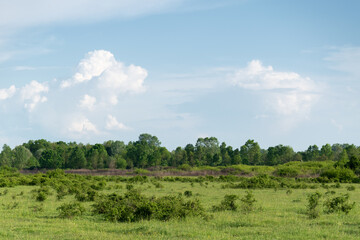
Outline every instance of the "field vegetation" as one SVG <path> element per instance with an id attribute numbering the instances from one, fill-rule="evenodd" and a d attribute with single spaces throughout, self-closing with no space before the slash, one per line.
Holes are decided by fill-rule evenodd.
<path id="1" fill-rule="evenodd" d="M 44 173 L 23 175 L 13 168 L 2 168 L 0 176 L 1 185 L 0 192 L 0 238 L 5 239 L 358 239 L 360 232 L 359 226 L 360 220 L 358 177 L 346 180 L 322 177 L 308 178 L 279 177 L 265 174 L 261 171 L 253 176 L 249 177 L 231 175 L 186 177 L 172 176 L 98 176 L 67 174 L 62 170 L 55 170 Z"/>
<path id="2" fill-rule="evenodd" d="M 0 239 L 357 239 L 360 234 L 360 211 L 359 207 L 360 191 L 358 185 L 360 181 L 360 147 L 347 144 L 326 144 L 320 148 L 313 144 L 305 151 L 296 152 L 289 146 L 280 145 L 263 150 L 253 139 L 236 149 L 218 141 L 215 137 L 199 138 L 195 145 L 189 144 L 169 152 L 154 135 L 141 134 L 137 141 L 126 144 L 120 141 L 108 141 L 102 144 L 86 145 L 79 143 L 49 142 L 45 140 L 30 141 L 14 148 L 4 145 L 0 157 Z"/>

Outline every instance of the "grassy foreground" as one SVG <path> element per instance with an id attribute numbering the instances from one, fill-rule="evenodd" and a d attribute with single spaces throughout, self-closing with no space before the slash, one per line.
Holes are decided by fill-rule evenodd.
<path id="1" fill-rule="evenodd" d="M 157 187 L 151 181 L 143 183 L 133 183 L 134 187 L 140 190 L 144 194 L 150 196 L 163 196 L 171 194 L 182 194 L 187 190 L 193 193 L 192 198 L 198 198 L 211 218 L 207 220 L 199 217 L 192 217 L 167 221 L 152 220 L 129 223 L 109 222 L 104 220 L 101 216 L 92 214 L 91 210 L 93 202 L 80 203 L 87 209 L 82 216 L 67 219 L 59 218 L 59 213 L 57 209 L 62 203 L 75 201 L 74 195 L 68 195 L 57 201 L 55 190 L 51 189 L 51 195 L 43 202 L 36 201 L 31 190 L 40 188 L 36 186 L 20 186 L 0 188 L 0 239 L 358 239 L 360 235 L 360 211 L 359 207 L 360 191 L 356 183 L 351 185 L 357 187 L 353 192 L 346 189 L 351 184 L 341 184 L 339 188 L 330 188 L 337 193 L 349 193 L 351 201 L 356 202 L 354 209 L 347 215 L 343 213 L 326 214 L 322 213 L 318 219 L 310 219 L 306 214 L 307 194 L 317 191 L 324 194 L 328 190 L 319 186 L 317 189 L 292 189 L 291 193 L 285 189 L 257 189 L 253 190 L 256 201 L 256 211 L 246 214 L 240 210 L 235 211 L 213 212 L 211 207 L 220 203 L 226 194 L 233 194 L 244 197 L 246 189 L 222 189 L 223 183 L 219 182 L 192 183 L 186 182 L 162 182 Z M 126 183 L 108 182 L 106 188 L 100 193 L 126 193 Z"/>

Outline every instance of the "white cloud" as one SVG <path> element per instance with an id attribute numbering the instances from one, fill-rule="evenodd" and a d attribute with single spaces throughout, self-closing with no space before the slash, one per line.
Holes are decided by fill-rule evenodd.
<path id="1" fill-rule="evenodd" d="M 8 98 L 10 98 L 14 95 L 16 91 L 16 87 L 13 85 L 11 86 L 7 89 L 0 89 L 0 100 L 4 100 Z"/>
<path id="2" fill-rule="evenodd" d="M 246 68 L 240 69 L 235 73 L 231 80 L 232 83 L 242 88 L 257 91 L 262 91 L 262 95 L 265 97 L 267 105 L 279 114 L 284 115 L 300 114 L 306 116 L 310 111 L 312 106 L 319 97 L 319 90 L 317 84 L 309 78 L 300 76 L 298 73 L 292 72 L 279 72 L 274 70 L 272 66 L 265 66 L 258 60 L 252 60 Z"/>
<path id="3" fill-rule="evenodd" d="M 89 82 L 90 86 L 97 95 L 99 99 L 104 99 L 105 104 L 115 105 L 118 104 L 118 96 L 125 93 L 140 93 L 145 91 L 143 84 L 148 74 L 146 70 L 142 67 L 133 65 L 125 66 L 125 64 L 116 60 L 114 56 L 111 52 L 103 50 L 94 50 L 96 51 L 89 52 L 84 59 L 82 59 L 78 65 L 77 71 L 71 79 L 63 81 L 60 85 L 61 88 L 65 89 L 82 83 Z"/>
<path id="4" fill-rule="evenodd" d="M 46 102 L 47 101 L 47 97 L 41 95 L 44 93 L 48 92 L 49 88 L 46 83 L 40 83 L 36 81 L 32 81 L 31 83 L 24 86 L 21 90 L 21 96 L 25 103 L 24 106 L 29 112 L 33 111 L 36 106 L 40 103 Z"/>
<path id="5" fill-rule="evenodd" d="M 35 70 L 35 68 L 34 67 L 26 66 L 17 66 L 13 68 L 15 69 L 13 70 L 18 71 L 28 71 Z"/>
<path id="6" fill-rule="evenodd" d="M 47 0 L 34 0 L 30 1 L 26 0 L 12 0 L 10 1 L 0 1 L 0 26 L 16 26 L 14 27 L 31 26 L 41 24 L 47 24 L 57 22 L 92 21 L 111 18 L 109 17 L 129 17 L 165 11 L 178 5 L 178 3 L 183 2 L 180 0 L 104 0 L 100 1 L 96 0 L 53 0 L 50 2 Z"/>
<path id="7" fill-rule="evenodd" d="M 136 93 L 145 91 L 143 84 L 144 80 L 148 75 L 146 70 L 141 67 L 133 65 L 126 67 L 122 63 L 118 62 L 111 67 L 105 70 L 99 78 L 99 82 L 98 84 L 99 88 L 113 90 L 117 92 L 132 92 Z"/>
<path id="8" fill-rule="evenodd" d="M 122 123 L 118 122 L 118 121 L 114 116 L 110 115 L 108 115 L 107 118 L 106 125 L 106 129 L 111 130 L 125 130 L 130 129 Z"/>
<path id="9" fill-rule="evenodd" d="M 310 91 L 314 90 L 315 85 L 311 79 L 302 77 L 298 74 L 293 72 L 278 72 L 274 71 L 272 66 L 265 67 L 259 60 L 252 60 L 246 68 L 238 70 L 235 74 L 233 81 L 234 84 L 246 89 L 259 90 L 287 89 L 294 90 L 306 91 Z"/>
<path id="10" fill-rule="evenodd" d="M 85 82 L 91 80 L 92 78 L 100 76 L 103 72 L 111 67 L 117 63 L 115 59 L 113 54 L 107 51 L 101 50 L 94 50 L 96 51 L 89 52 L 84 59 L 82 59 L 78 65 L 78 71 L 74 75 L 72 79 L 68 80 L 62 82 L 61 87 L 64 88 L 69 87 L 76 84 Z"/>
<path id="11" fill-rule="evenodd" d="M 84 95 L 82 99 L 80 101 L 80 107 L 90 110 L 93 110 L 94 107 L 96 102 L 96 98 L 88 95 L 86 95 L 88 94 Z"/>
<path id="12" fill-rule="evenodd" d="M 68 129 L 69 132 L 79 134 L 85 134 L 90 132 L 95 133 L 99 132 L 98 131 L 95 125 L 89 121 L 90 120 L 85 117 L 83 117 L 81 118 L 73 121 Z"/>

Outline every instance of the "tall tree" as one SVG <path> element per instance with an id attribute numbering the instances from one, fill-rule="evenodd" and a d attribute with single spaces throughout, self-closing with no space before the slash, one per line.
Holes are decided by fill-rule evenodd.
<path id="1" fill-rule="evenodd" d="M 249 140 L 242 146 L 240 151 L 243 164 L 254 165 L 260 165 L 261 163 L 261 150 L 259 144 L 253 140 Z"/>
<path id="2" fill-rule="evenodd" d="M 82 148 L 81 148 L 77 146 L 76 147 L 72 149 L 69 159 L 67 167 L 69 168 L 76 169 L 85 168 L 87 164 L 85 154 Z"/>
<path id="3" fill-rule="evenodd" d="M 320 155 L 323 160 L 331 160 L 332 158 L 333 153 L 332 148 L 330 144 L 326 144 L 322 146 L 320 151 Z"/>
<path id="4" fill-rule="evenodd" d="M 219 141 L 214 137 L 208 137 L 204 138 L 198 138 L 198 139 L 195 146 L 195 152 L 198 162 L 202 165 L 213 165 L 214 157 L 215 154 L 219 154 L 220 152 Z M 216 157 L 216 161 L 218 161 L 218 157 Z"/>
<path id="5" fill-rule="evenodd" d="M 29 165 L 29 161 L 33 155 L 32 154 L 28 149 L 23 146 L 18 146 L 13 149 L 13 159 L 12 166 L 19 169 L 27 168 Z"/>
<path id="6" fill-rule="evenodd" d="M 9 166 L 9 168 L 12 164 L 12 162 L 13 154 L 11 149 L 8 145 L 4 144 L 2 150 L 1 154 L 0 155 L 0 166 Z"/>

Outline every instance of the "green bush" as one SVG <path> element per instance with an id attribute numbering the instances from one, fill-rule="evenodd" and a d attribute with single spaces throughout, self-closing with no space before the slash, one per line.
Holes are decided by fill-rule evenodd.
<path id="1" fill-rule="evenodd" d="M 98 198 L 93 206 L 93 212 L 97 214 L 103 215 L 106 220 L 124 222 L 133 222 L 143 220 L 157 219 L 164 221 L 175 218 L 184 218 L 188 216 L 204 216 L 204 210 L 198 200 L 185 201 L 181 196 L 166 196 L 158 198 L 154 197 L 150 198 L 143 195 L 137 190 L 131 190 L 122 195 L 112 194 L 108 195 L 104 195 Z"/>
<path id="2" fill-rule="evenodd" d="M 51 195 L 49 187 L 45 186 L 43 186 L 37 189 L 32 190 L 33 195 L 37 202 L 38 201 L 45 201 L 49 195 Z"/>
<path id="3" fill-rule="evenodd" d="M 213 206 L 213 211 L 223 211 L 227 210 L 236 211 L 238 207 L 238 206 L 235 202 L 238 198 L 238 196 L 236 195 L 225 195 L 224 198 L 219 205 L 217 205 Z"/>
<path id="4" fill-rule="evenodd" d="M 72 218 L 76 216 L 82 215 L 85 211 L 85 209 L 80 203 L 76 202 L 74 203 L 65 203 L 56 209 L 59 211 L 60 211 L 59 217 L 64 218 Z"/>
<path id="5" fill-rule="evenodd" d="M 79 202 L 90 201 L 94 201 L 96 196 L 97 196 L 97 192 L 92 189 L 87 189 L 89 190 L 85 190 L 81 192 L 77 192 L 75 195 L 76 200 L 81 201 Z"/>
<path id="6" fill-rule="evenodd" d="M 320 212 L 318 208 L 320 203 L 321 193 L 317 192 L 313 193 L 308 195 L 307 215 L 308 215 L 310 219 L 314 219 L 319 217 L 320 216 Z"/>
<path id="7" fill-rule="evenodd" d="M 297 177 L 299 175 L 299 171 L 294 167 L 285 166 L 281 166 L 279 167 L 275 170 L 274 174 L 281 177 Z"/>
<path id="8" fill-rule="evenodd" d="M 352 210 L 355 204 L 355 202 L 351 203 L 349 201 L 349 194 L 340 194 L 339 196 L 327 199 L 324 203 L 325 210 L 323 211 L 326 213 L 343 212 L 347 214 Z"/>
<path id="9" fill-rule="evenodd" d="M 192 191 L 188 190 L 187 189 L 184 193 L 184 196 L 189 197 L 191 197 L 193 195 Z"/>
<path id="10" fill-rule="evenodd" d="M 191 170 L 191 166 L 188 164 L 183 164 L 179 166 L 176 168 L 183 171 L 190 171 Z"/>
<path id="11" fill-rule="evenodd" d="M 253 191 L 246 191 L 246 195 L 242 198 L 240 199 L 242 203 L 242 210 L 246 213 L 248 213 L 254 210 L 255 206 L 254 205 L 256 201 L 256 200 L 252 192 Z"/>
<path id="12" fill-rule="evenodd" d="M 333 181 L 338 181 L 347 183 L 348 182 L 352 182 L 356 177 L 355 173 L 350 169 L 342 168 L 332 168 L 334 167 L 324 170 L 320 175 L 320 177 L 326 178 Z"/>

